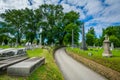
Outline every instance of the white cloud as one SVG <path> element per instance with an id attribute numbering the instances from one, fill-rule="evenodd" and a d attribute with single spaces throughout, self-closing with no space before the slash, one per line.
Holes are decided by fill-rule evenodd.
<path id="1" fill-rule="evenodd" d="M 119 4 L 120 2 L 120 0 L 105 0 L 105 3 L 110 5 Z"/>
<path id="2" fill-rule="evenodd" d="M 70 6 L 69 4 L 65 4 L 63 3 L 62 5 L 64 9 L 64 12 L 68 12 L 72 10 L 75 10 L 73 11 L 79 12 L 78 8 L 77 10 L 75 6 Z"/>
<path id="3" fill-rule="evenodd" d="M 93 17 L 95 13 L 96 14 L 100 12 L 103 8 L 101 2 L 97 0 L 89 0 L 87 3 L 87 4 L 84 9 L 86 9 L 88 11 L 87 14 L 88 15 L 93 15 Z"/>
<path id="4" fill-rule="evenodd" d="M 90 16 L 91 16 L 94 18 L 89 20 L 89 18 L 85 23 L 86 31 L 87 33 L 87 31 L 93 22 L 94 23 L 97 25 L 94 25 L 95 31 L 98 33 L 96 34 L 100 34 L 102 30 L 102 28 L 106 28 L 106 27 L 111 25 L 115 23 L 120 23 L 120 0 L 105 0 L 105 2 L 103 2 L 100 0 L 62 0 L 62 2 L 60 3 L 63 7 L 64 8 L 64 12 L 68 12 L 72 10 L 73 10 L 80 13 L 80 20 L 82 20 L 86 19 Z M 20 9 L 24 8 L 23 9 L 27 7 L 29 8 L 34 8 L 34 9 L 39 7 L 39 5 L 44 4 L 44 1 L 45 1 L 46 4 L 58 4 L 58 3 L 60 0 L 33 0 L 34 3 L 33 3 L 32 7 L 29 4 L 28 0 L 0 0 L 0 13 L 4 12 L 6 8 L 7 9 Z"/>
<path id="5" fill-rule="evenodd" d="M 1 9 L 0 7 L 0 13 L 5 11 L 7 9 L 21 9 L 27 7 L 28 7 L 28 0 L 18 0 L 20 1 L 16 0 L 2 0 L 0 1 L 0 5 Z"/>

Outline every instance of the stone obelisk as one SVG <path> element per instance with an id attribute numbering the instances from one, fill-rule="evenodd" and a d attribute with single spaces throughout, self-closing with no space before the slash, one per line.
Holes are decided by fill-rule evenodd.
<path id="1" fill-rule="evenodd" d="M 81 28 L 82 26 L 82 44 L 81 49 L 86 50 L 88 49 L 86 45 L 85 36 L 85 31 L 84 24 L 83 22 Z"/>

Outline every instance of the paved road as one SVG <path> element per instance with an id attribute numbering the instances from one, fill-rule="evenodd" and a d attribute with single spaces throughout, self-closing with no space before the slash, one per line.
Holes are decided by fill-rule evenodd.
<path id="1" fill-rule="evenodd" d="M 62 49 L 57 50 L 55 54 L 55 58 L 59 67 L 62 72 L 64 76 L 65 80 L 107 80 L 107 79 L 98 74 L 85 66 L 82 64 L 76 61 L 69 56 L 65 53 L 64 48 L 60 48 Z"/>

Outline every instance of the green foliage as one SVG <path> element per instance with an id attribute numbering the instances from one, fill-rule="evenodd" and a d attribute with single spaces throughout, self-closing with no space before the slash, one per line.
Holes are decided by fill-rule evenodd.
<path id="1" fill-rule="evenodd" d="M 72 31 L 73 29 L 74 40 L 76 43 L 74 44 L 78 44 L 79 32 L 79 28 L 76 24 L 70 23 L 72 24 L 67 25 L 64 30 L 65 30 L 66 34 L 64 38 L 64 44 L 68 45 L 69 44 L 70 45 L 72 41 L 72 36 L 71 33 L 72 35 Z"/>
<path id="2" fill-rule="evenodd" d="M 109 39 L 111 40 L 109 41 L 113 43 L 115 47 L 119 47 L 120 46 L 120 42 L 118 38 L 114 35 L 111 35 Z"/>
<path id="3" fill-rule="evenodd" d="M 107 28 L 106 27 L 105 34 L 107 34 L 108 36 L 115 35 L 116 35 L 116 31 L 117 31 L 115 27 L 116 26 L 112 26 Z"/>
<path id="4" fill-rule="evenodd" d="M 63 45 L 63 43 L 68 44 L 70 44 L 70 40 L 69 42 L 65 42 L 71 39 L 71 34 L 69 34 L 69 36 L 70 37 L 65 37 L 68 36 L 68 33 L 70 33 L 72 32 L 66 31 L 66 27 L 70 27 L 69 29 L 72 29 L 75 28 L 76 33 L 74 33 L 75 37 L 75 42 L 77 45 L 79 38 L 78 40 L 79 36 L 78 34 L 80 30 L 79 28 L 80 24 L 80 21 L 78 21 L 79 17 L 79 14 L 73 11 L 67 12 L 69 13 L 64 13 L 63 11 L 63 7 L 60 5 L 42 4 L 44 5 L 39 6 L 39 8 L 34 10 L 26 8 L 26 9 L 17 10 L 13 9 L 14 10 L 7 10 L 4 14 L 3 12 L 0 16 L 5 20 L 7 24 L 11 24 L 13 29 L 13 30 L 9 27 L 7 25 L 7 28 L 3 30 L 10 30 L 13 32 L 7 31 L 7 33 L 13 34 L 16 38 L 16 43 L 17 41 L 20 45 L 22 37 L 26 38 L 26 41 L 30 41 L 31 43 L 35 40 L 34 39 L 38 40 L 38 35 L 42 34 L 42 43 L 46 41 L 47 44 L 53 44 L 51 43 Z M 40 28 L 42 28 L 42 33 L 39 32 Z M 74 27 L 72 28 L 71 27 L 72 25 Z M 1 30 L 0 33 L 3 33 Z M 68 40 L 65 39 L 68 38 Z"/>
<path id="5" fill-rule="evenodd" d="M 14 34 L 17 37 L 17 42 L 20 43 L 21 35 L 19 30 L 22 27 L 24 20 L 23 20 L 24 19 L 22 14 L 22 10 L 15 10 L 14 8 L 13 10 L 6 10 L 5 13 L 3 13 L 1 15 L 2 18 L 4 18 L 4 19 L 7 23 L 12 25 L 12 28 L 14 26 L 14 28 L 12 30 L 13 30 L 13 32 L 16 32 Z M 11 28 L 8 28 L 10 30 Z M 16 34 L 15 34 L 16 33 Z"/>
<path id="6" fill-rule="evenodd" d="M 88 46 L 98 45 L 96 46 L 98 46 L 99 41 L 96 37 L 96 35 L 93 27 L 91 27 L 88 31 L 88 33 L 86 35 L 86 42 Z"/>
<path id="7" fill-rule="evenodd" d="M 111 26 L 107 27 L 106 29 L 104 29 L 103 33 L 102 40 L 104 40 L 104 35 L 107 34 L 108 35 L 111 42 L 113 42 L 114 46 L 116 47 L 120 47 L 120 26 Z"/>
<path id="8" fill-rule="evenodd" d="M 86 36 L 86 42 L 89 46 L 93 46 L 95 41 L 94 37 L 95 36 L 89 33 L 87 33 Z"/>
<path id="9" fill-rule="evenodd" d="M 95 38 L 96 37 L 95 32 L 93 27 L 90 27 L 89 31 L 88 29 L 88 33 L 92 34 Z"/>
<path id="10" fill-rule="evenodd" d="M 70 45 L 72 41 L 72 31 L 73 29 L 74 41 L 77 46 L 79 38 L 80 26 L 80 21 L 78 21 L 79 17 L 79 14 L 73 11 L 69 11 L 71 12 L 66 13 L 63 20 L 64 24 L 64 34 L 63 39 L 64 37 L 63 41 L 64 45 Z"/>

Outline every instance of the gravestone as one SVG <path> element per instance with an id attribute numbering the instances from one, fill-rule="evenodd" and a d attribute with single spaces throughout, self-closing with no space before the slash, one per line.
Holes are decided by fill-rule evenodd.
<path id="1" fill-rule="evenodd" d="M 82 23 L 82 45 L 81 49 L 86 50 L 87 50 L 87 48 L 85 40 L 85 34 L 84 27 L 84 23 Z"/>
<path id="2" fill-rule="evenodd" d="M 110 50 L 110 42 L 107 35 L 105 35 L 105 41 L 104 39 L 103 43 L 104 53 L 103 51 L 102 56 L 107 57 L 111 57 L 112 55 L 111 51 Z"/>
<path id="3" fill-rule="evenodd" d="M 6 45 L 4 44 L 6 43 L 2 42 L 2 46 Z"/>
<path id="4" fill-rule="evenodd" d="M 113 50 L 114 48 L 114 44 L 112 42 L 111 45 L 110 50 Z"/>
<path id="5" fill-rule="evenodd" d="M 16 64 L 11 66 L 7 68 L 7 71 L 8 75 L 17 76 L 28 76 L 36 69 L 40 66 L 44 64 L 45 64 L 45 58 L 44 57 L 38 58 L 39 57 L 34 57 L 32 58 L 31 58 Z"/>

